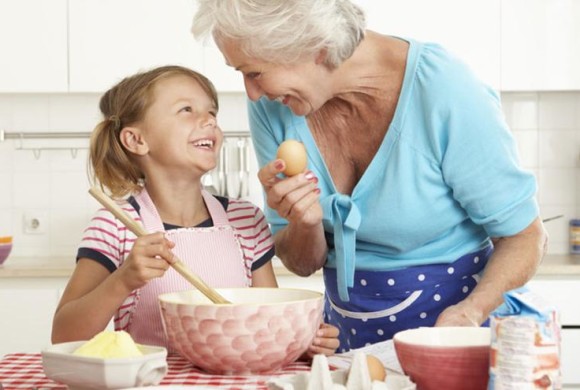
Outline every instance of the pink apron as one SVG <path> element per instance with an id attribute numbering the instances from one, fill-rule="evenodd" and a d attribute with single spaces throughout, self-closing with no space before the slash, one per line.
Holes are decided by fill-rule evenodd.
<path id="1" fill-rule="evenodd" d="M 180 228 L 166 232 L 166 237 L 177 245 L 173 248 L 173 253 L 208 284 L 214 287 L 249 287 L 251 280 L 251 274 L 250 265 L 245 263 L 243 253 L 233 228 L 229 223 L 226 212 L 220 202 L 207 192 L 202 189 L 202 194 L 214 226 L 206 228 Z M 168 346 L 162 325 L 158 299 L 158 295 L 163 293 L 194 289 L 193 286 L 171 267 L 163 276 L 152 280 L 137 292 L 136 303 L 129 324 L 128 330 L 136 342 L 143 344 Z M 165 231 L 163 224 L 157 210 L 145 189 L 135 197 L 141 208 L 140 215 L 145 229 L 149 232 Z"/>

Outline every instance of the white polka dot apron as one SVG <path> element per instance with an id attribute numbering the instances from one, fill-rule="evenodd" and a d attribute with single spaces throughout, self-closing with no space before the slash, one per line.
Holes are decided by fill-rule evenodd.
<path id="1" fill-rule="evenodd" d="M 337 270 L 333 268 L 324 268 L 324 280 L 326 288 L 325 301 L 325 321 L 338 327 L 340 331 L 340 353 L 367 345 L 390 339 L 399 331 L 422 326 L 433 326 L 439 314 L 447 307 L 465 299 L 479 281 L 479 276 L 494 249 L 490 246 L 461 257 L 453 263 L 417 266 L 394 271 L 354 271 L 354 285 L 348 289 L 349 301 L 345 302 L 341 300 L 337 279 Z"/>
<path id="2" fill-rule="evenodd" d="M 219 201 L 203 190 L 203 198 L 213 221 L 213 227 L 205 228 L 185 228 L 173 229 L 166 232 L 166 237 L 176 244 L 172 251 L 179 258 L 208 284 L 214 287 L 249 287 L 251 280 L 251 272 L 244 260 L 241 248 L 233 229 L 229 224 L 226 213 Z M 158 295 L 162 293 L 194 289 L 193 286 L 172 268 L 169 268 L 162 278 L 153 279 L 137 292 L 136 302 L 128 328 L 129 332 L 137 343 L 155 345 L 167 345 L 162 325 L 158 299 Z M 147 191 L 143 190 L 135 198 L 141 207 L 140 214 L 145 229 L 149 232 L 165 231 L 162 221 Z"/>

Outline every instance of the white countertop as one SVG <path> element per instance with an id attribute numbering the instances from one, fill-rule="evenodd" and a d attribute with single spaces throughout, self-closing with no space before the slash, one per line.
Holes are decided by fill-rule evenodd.
<path id="1" fill-rule="evenodd" d="M 5 264 L 0 266 L 0 278 L 67 278 L 71 275 L 74 268 L 74 260 L 62 258 L 48 258 L 34 259 L 22 257 L 11 257 L 6 260 Z M 547 255 L 540 267 L 536 275 L 538 277 L 574 277 L 580 278 L 580 256 L 566 255 Z M 273 262 L 276 275 L 293 275 L 277 259 Z M 322 274 L 320 270 L 316 275 Z"/>

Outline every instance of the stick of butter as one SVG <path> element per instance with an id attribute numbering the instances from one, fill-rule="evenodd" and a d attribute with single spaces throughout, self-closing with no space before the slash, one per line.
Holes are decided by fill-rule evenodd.
<path id="1" fill-rule="evenodd" d="M 102 331 L 73 352 L 74 355 L 104 358 L 125 358 L 142 356 L 143 354 L 131 337 L 126 331 Z"/>

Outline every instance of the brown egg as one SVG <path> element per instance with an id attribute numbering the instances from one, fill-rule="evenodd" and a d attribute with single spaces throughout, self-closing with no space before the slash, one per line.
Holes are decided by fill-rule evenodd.
<path id="1" fill-rule="evenodd" d="M 367 364 L 371 381 L 384 381 L 386 377 L 386 371 L 382 363 L 379 359 L 372 355 L 366 355 Z"/>
<path id="2" fill-rule="evenodd" d="M 279 146 L 276 158 L 284 160 L 286 167 L 283 173 L 287 176 L 293 176 L 302 172 L 307 168 L 307 155 L 305 147 L 301 142 L 294 140 L 286 140 Z"/>

